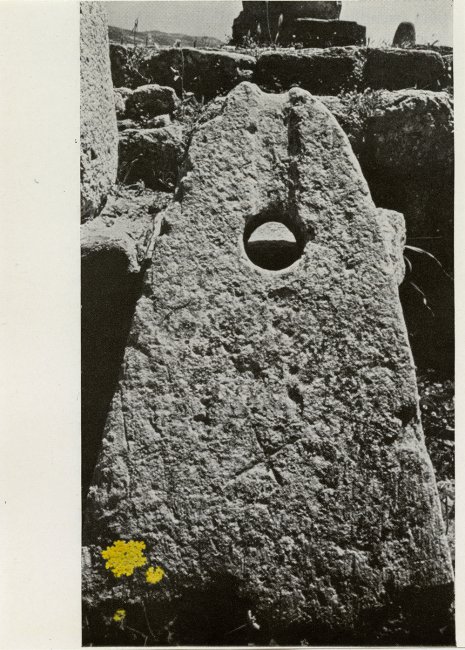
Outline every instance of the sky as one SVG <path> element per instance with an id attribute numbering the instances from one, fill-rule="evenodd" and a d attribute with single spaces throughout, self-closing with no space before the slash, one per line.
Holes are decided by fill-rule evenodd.
<path id="1" fill-rule="evenodd" d="M 222 40 L 228 39 L 231 35 L 232 20 L 241 12 L 242 4 L 239 0 L 160 0 L 154 1 L 123 0 L 105 2 L 110 26 L 132 29 L 135 19 L 139 17 L 139 31 L 158 30 L 200 36 L 213 36 Z M 340 19 L 355 21 L 367 27 L 367 37 L 371 45 L 390 45 L 399 22 L 405 21 L 414 22 L 416 29 L 417 43 L 426 44 L 436 42 L 441 45 L 452 45 L 452 0 L 344 0 Z"/>

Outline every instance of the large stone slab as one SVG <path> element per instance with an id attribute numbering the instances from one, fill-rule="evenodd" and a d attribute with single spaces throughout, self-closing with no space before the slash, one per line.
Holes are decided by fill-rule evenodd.
<path id="1" fill-rule="evenodd" d="M 106 12 L 101 2 L 81 2 L 80 9 L 81 14 L 80 64 L 81 84 L 80 88 L 81 98 L 81 149 L 80 162 L 81 184 L 81 219 L 85 221 L 96 216 L 105 204 L 107 195 L 116 180 L 118 141 L 115 107 L 110 65 Z"/>
<path id="2" fill-rule="evenodd" d="M 250 83 L 242 83 L 225 98 L 221 114 L 196 127 L 174 203 L 163 213 L 152 261 L 136 310 L 86 510 L 84 594 L 89 611 L 115 608 L 142 600 L 152 628 L 152 643 L 237 643 L 233 629 L 255 616 L 263 642 L 383 640 L 402 602 L 403 621 L 431 609 L 426 628 L 448 609 L 452 571 L 432 467 L 426 451 L 420 421 L 414 369 L 398 296 L 403 235 L 400 216 L 376 209 L 347 138 L 331 113 L 307 92 L 296 88 L 283 95 L 267 95 Z M 153 561 L 163 568 L 166 576 L 155 588 L 113 578 L 105 568 L 100 551 L 117 539 L 144 541 Z"/>
<path id="3" fill-rule="evenodd" d="M 366 27 L 357 23 L 352 21 L 330 20 L 321 20 L 309 18 L 298 18 L 283 25 L 282 33 L 280 32 L 277 37 L 280 44 L 293 43 L 300 43 L 303 47 L 314 48 L 323 48 L 335 46 L 346 46 L 365 45 L 366 41 Z"/>
<path id="4" fill-rule="evenodd" d="M 258 56 L 254 79 L 262 88 L 273 92 L 287 90 L 295 84 L 314 94 L 329 95 L 337 95 L 344 91 L 352 90 L 363 87 L 364 68 L 366 60 L 366 49 L 355 47 L 333 47 L 325 49 L 289 50 L 266 51 Z"/>
<path id="5" fill-rule="evenodd" d="M 365 72 L 365 83 L 367 87 L 374 89 L 396 90 L 404 88 L 413 88 L 431 90 L 441 90 L 444 86 L 446 77 L 444 60 L 438 52 L 425 50 L 393 48 L 367 48 L 367 62 Z"/>

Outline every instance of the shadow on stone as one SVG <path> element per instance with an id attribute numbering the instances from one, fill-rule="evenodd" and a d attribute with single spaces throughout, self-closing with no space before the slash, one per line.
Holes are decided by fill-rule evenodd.
<path id="1" fill-rule="evenodd" d="M 81 271 L 81 362 L 82 374 L 81 378 L 82 394 L 81 414 L 82 420 L 82 498 L 84 503 L 93 473 L 100 447 L 107 414 L 116 385 L 128 335 L 137 300 L 141 294 L 143 272 L 130 274 L 127 270 L 128 260 L 122 251 L 105 251 L 86 257 L 83 261 Z"/>

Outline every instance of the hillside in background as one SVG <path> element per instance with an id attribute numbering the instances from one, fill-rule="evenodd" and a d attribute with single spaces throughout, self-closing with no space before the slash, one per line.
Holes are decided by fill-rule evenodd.
<path id="1" fill-rule="evenodd" d="M 184 34 L 170 33 L 154 30 L 135 33 L 135 42 L 137 45 L 156 44 L 162 47 L 173 46 L 178 41 L 184 46 L 194 46 L 195 43 L 198 47 L 217 47 L 223 44 L 220 40 L 213 37 L 203 36 L 192 36 Z M 134 34 L 132 30 L 109 26 L 109 38 L 111 42 L 121 44 L 134 44 Z"/>

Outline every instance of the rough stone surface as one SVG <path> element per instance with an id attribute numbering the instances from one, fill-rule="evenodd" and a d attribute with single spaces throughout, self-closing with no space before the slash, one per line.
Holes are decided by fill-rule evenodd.
<path id="1" fill-rule="evenodd" d="M 182 127 L 178 125 L 171 125 L 166 127 L 142 129 L 126 129 L 120 132 L 119 149 L 119 162 L 118 177 L 120 181 L 130 184 L 142 180 L 147 188 L 173 190 L 178 176 L 178 170 L 185 152 Z"/>
<path id="2" fill-rule="evenodd" d="M 124 87 L 135 88 L 141 85 L 149 83 L 151 81 L 140 74 L 139 67 L 145 57 L 143 49 L 135 50 L 129 47 L 113 43 L 110 43 L 110 54 L 111 68 L 113 83 L 114 87 Z"/>
<path id="3" fill-rule="evenodd" d="M 126 97 L 126 113 L 128 118 L 138 120 L 142 118 L 153 118 L 165 114 L 169 114 L 173 112 L 180 103 L 173 88 L 156 84 L 148 84 L 139 87 Z"/>
<path id="4" fill-rule="evenodd" d="M 383 92 L 378 95 L 379 106 L 373 110 L 367 121 L 367 145 L 371 150 L 372 157 L 375 163 L 394 173 L 409 170 L 410 174 L 438 168 L 444 171 L 452 171 L 454 160 L 454 123 L 452 98 L 445 92 L 431 92 L 419 90 L 402 90 L 395 92 Z"/>
<path id="5" fill-rule="evenodd" d="M 423 170 L 438 166 L 445 172 L 451 171 L 453 163 L 453 139 L 454 133 L 453 102 L 449 93 L 417 90 L 384 91 L 380 90 L 342 96 L 319 96 L 318 98 L 334 115 L 348 136 L 354 151 L 360 155 L 364 148 L 369 150 L 371 163 L 396 172 L 401 170 L 409 180 L 412 170 Z"/>
<path id="6" fill-rule="evenodd" d="M 453 248 L 451 244 L 453 235 L 454 195 L 454 132 L 453 103 L 449 93 L 420 90 L 400 90 L 396 91 L 368 91 L 357 94 L 348 94 L 340 97 L 320 96 L 320 100 L 333 114 L 346 133 L 356 154 L 376 205 L 401 211 L 406 219 L 408 237 L 434 238 L 436 245 L 434 251 L 449 268 L 453 268 Z"/>
<path id="7" fill-rule="evenodd" d="M 267 90 L 275 91 L 287 90 L 293 85 L 298 85 L 314 94 L 323 94 L 336 95 L 345 90 L 351 90 L 362 85 L 366 51 L 360 48 L 352 47 L 315 49 L 296 51 L 289 50 L 269 51 L 262 54 L 258 57 L 254 81 Z"/>
<path id="8" fill-rule="evenodd" d="M 365 70 L 365 85 L 370 88 L 377 89 L 395 90 L 405 88 L 414 88 L 432 90 L 438 90 L 442 89 L 445 72 L 444 60 L 438 52 L 422 50 L 393 48 L 394 49 L 367 48 L 367 62 Z"/>
<path id="9" fill-rule="evenodd" d="M 445 87 L 449 87 L 449 88 L 453 87 L 454 80 L 453 69 L 453 54 L 447 54 L 443 55 L 443 59 L 445 68 L 445 77 L 443 85 Z"/>
<path id="10" fill-rule="evenodd" d="M 86 497 L 101 444 L 105 420 L 120 371 L 120 367 L 136 301 L 140 297 L 143 273 L 151 256 L 153 239 L 159 231 L 160 220 L 157 216 L 173 195 L 121 186 L 114 189 L 101 213 L 94 219 L 81 225 L 81 258 L 82 334 L 81 341 L 82 363 L 81 419 L 82 451 L 82 495 Z"/>
<path id="11" fill-rule="evenodd" d="M 227 92 L 240 82 L 251 78 L 255 64 L 255 58 L 251 56 L 234 52 L 204 50 L 193 48 L 173 48 L 150 53 L 140 68 L 142 74 L 153 82 L 173 87 L 180 95 L 182 90 L 194 92 L 197 96 L 209 99 L 219 94 Z"/>
<path id="12" fill-rule="evenodd" d="M 147 127 L 150 128 L 155 128 L 166 127 L 170 125 L 171 123 L 171 117 L 168 113 L 164 115 L 160 115 L 156 117 L 153 118 L 147 122 Z"/>
<path id="13" fill-rule="evenodd" d="M 118 121 L 118 129 L 119 131 L 123 131 L 129 129 L 136 129 L 140 127 L 140 126 L 136 121 L 128 119 L 121 119 L 119 120 Z"/>
<path id="14" fill-rule="evenodd" d="M 199 126 L 193 136 L 175 201 L 163 214 L 150 268 L 137 306 L 87 505 L 85 532 L 84 594 L 87 604 L 109 603 L 111 608 L 129 595 L 105 571 L 99 550 L 116 539 L 143 539 L 167 575 L 154 594 L 143 590 L 156 624 L 157 643 L 166 643 L 168 627 L 174 641 L 196 643 L 221 639 L 234 627 L 233 614 L 217 617 L 218 602 L 225 596 L 230 612 L 240 605 L 251 610 L 273 639 L 322 639 L 325 631 L 363 639 L 362 630 L 374 620 L 379 632 L 391 603 L 399 598 L 415 612 L 432 599 L 434 611 L 449 606 L 436 596 L 452 582 L 451 566 L 432 467 L 426 451 L 420 422 L 414 370 L 398 296 L 401 217 L 378 212 L 345 134 L 323 104 L 301 89 L 270 97 L 246 82 L 227 95 L 221 115 Z M 301 246 L 301 257 L 287 269 L 273 272 L 254 266 L 244 251 L 249 236 L 262 222 L 282 220 Z"/>
<path id="15" fill-rule="evenodd" d="M 443 237 L 449 240 L 452 236 L 453 225 L 454 167 L 454 131 L 453 108 L 450 96 L 446 92 L 438 93 L 414 90 L 380 94 L 380 108 L 374 111 L 367 120 L 366 137 L 361 157 L 364 170 L 377 204 L 402 210 L 407 220 L 409 237 Z M 452 250 L 444 259 L 451 258 Z"/>
<path id="16" fill-rule="evenodd" d="M 96 216 L 103 206 L 107 195 L 116 179 L 117 165 L 117 130 L 114 98 L 108 50 L 108 40 L 105 8 L 98 2 L 82 2 L 80 6 L 81 34 L 80 48 L 81 100 L 81 147 L 80 162 L 81 184 L 81 219 L 85 221 Z"/>
<path id="17" fill-rule="evenodd" d="M 114 88 L 115 101 L 115 105 L 116 113 L 118 120 L 126 119 L 126 102 L 128 98 L 132 93 L 132 89 L 122 87 L 120 88 Z"/>
<path id="18" fill-rule="evenodd" d="M 142 200 L 131 193 L 126 193 L 123 199 L 119 197 L 111 197 L 103 212 L 93 220 L 82 225 L 81 230 L 81 256 L 84 262 L 89 257 L 108 253 L 121 254 L 127 259 L 127 273 L 139 273 L 145 261 L 150 260 L 154 241 L 153 237 L 157 235 L 159 231 L 154 224 L 154 216 L 148 208 L 154 203 L 153 196 L 144 196 Z M 125 207 L 125 212 L 121 211 L 121 206 Z M 127 205 L 132 206 L 129 211 Z"/>
<path id="19" fill-rule="evenodd" d="M 405 262 L 403 252 L 406 241 L 405 221 L 403 217 L 400 213 L 390 210 L 379 208 L 378 215 L 382 233 L 383 233 L 386 247 L 389 253 L 396 280 L 398 285 L 402 284 L 405 274 Z"/>
<path id="20" fill-rule="evenodd" d="M 144 84 L 158 84 L 174 88 L 179 96 L 186 91 L 195 92 L 197 96 L 209 99 L 219 94 L 227 92 L 236 85 L 252 76 L 255 65 L 255 57 L 248 54 L 224 50 L 204 50 L 196 48 L 167 48 L 162 50 L 142 49 L 135 52 L 123 46 L 111 44 L 110 48 L 114 86 L 123 85 L 134 89 Z"/>

